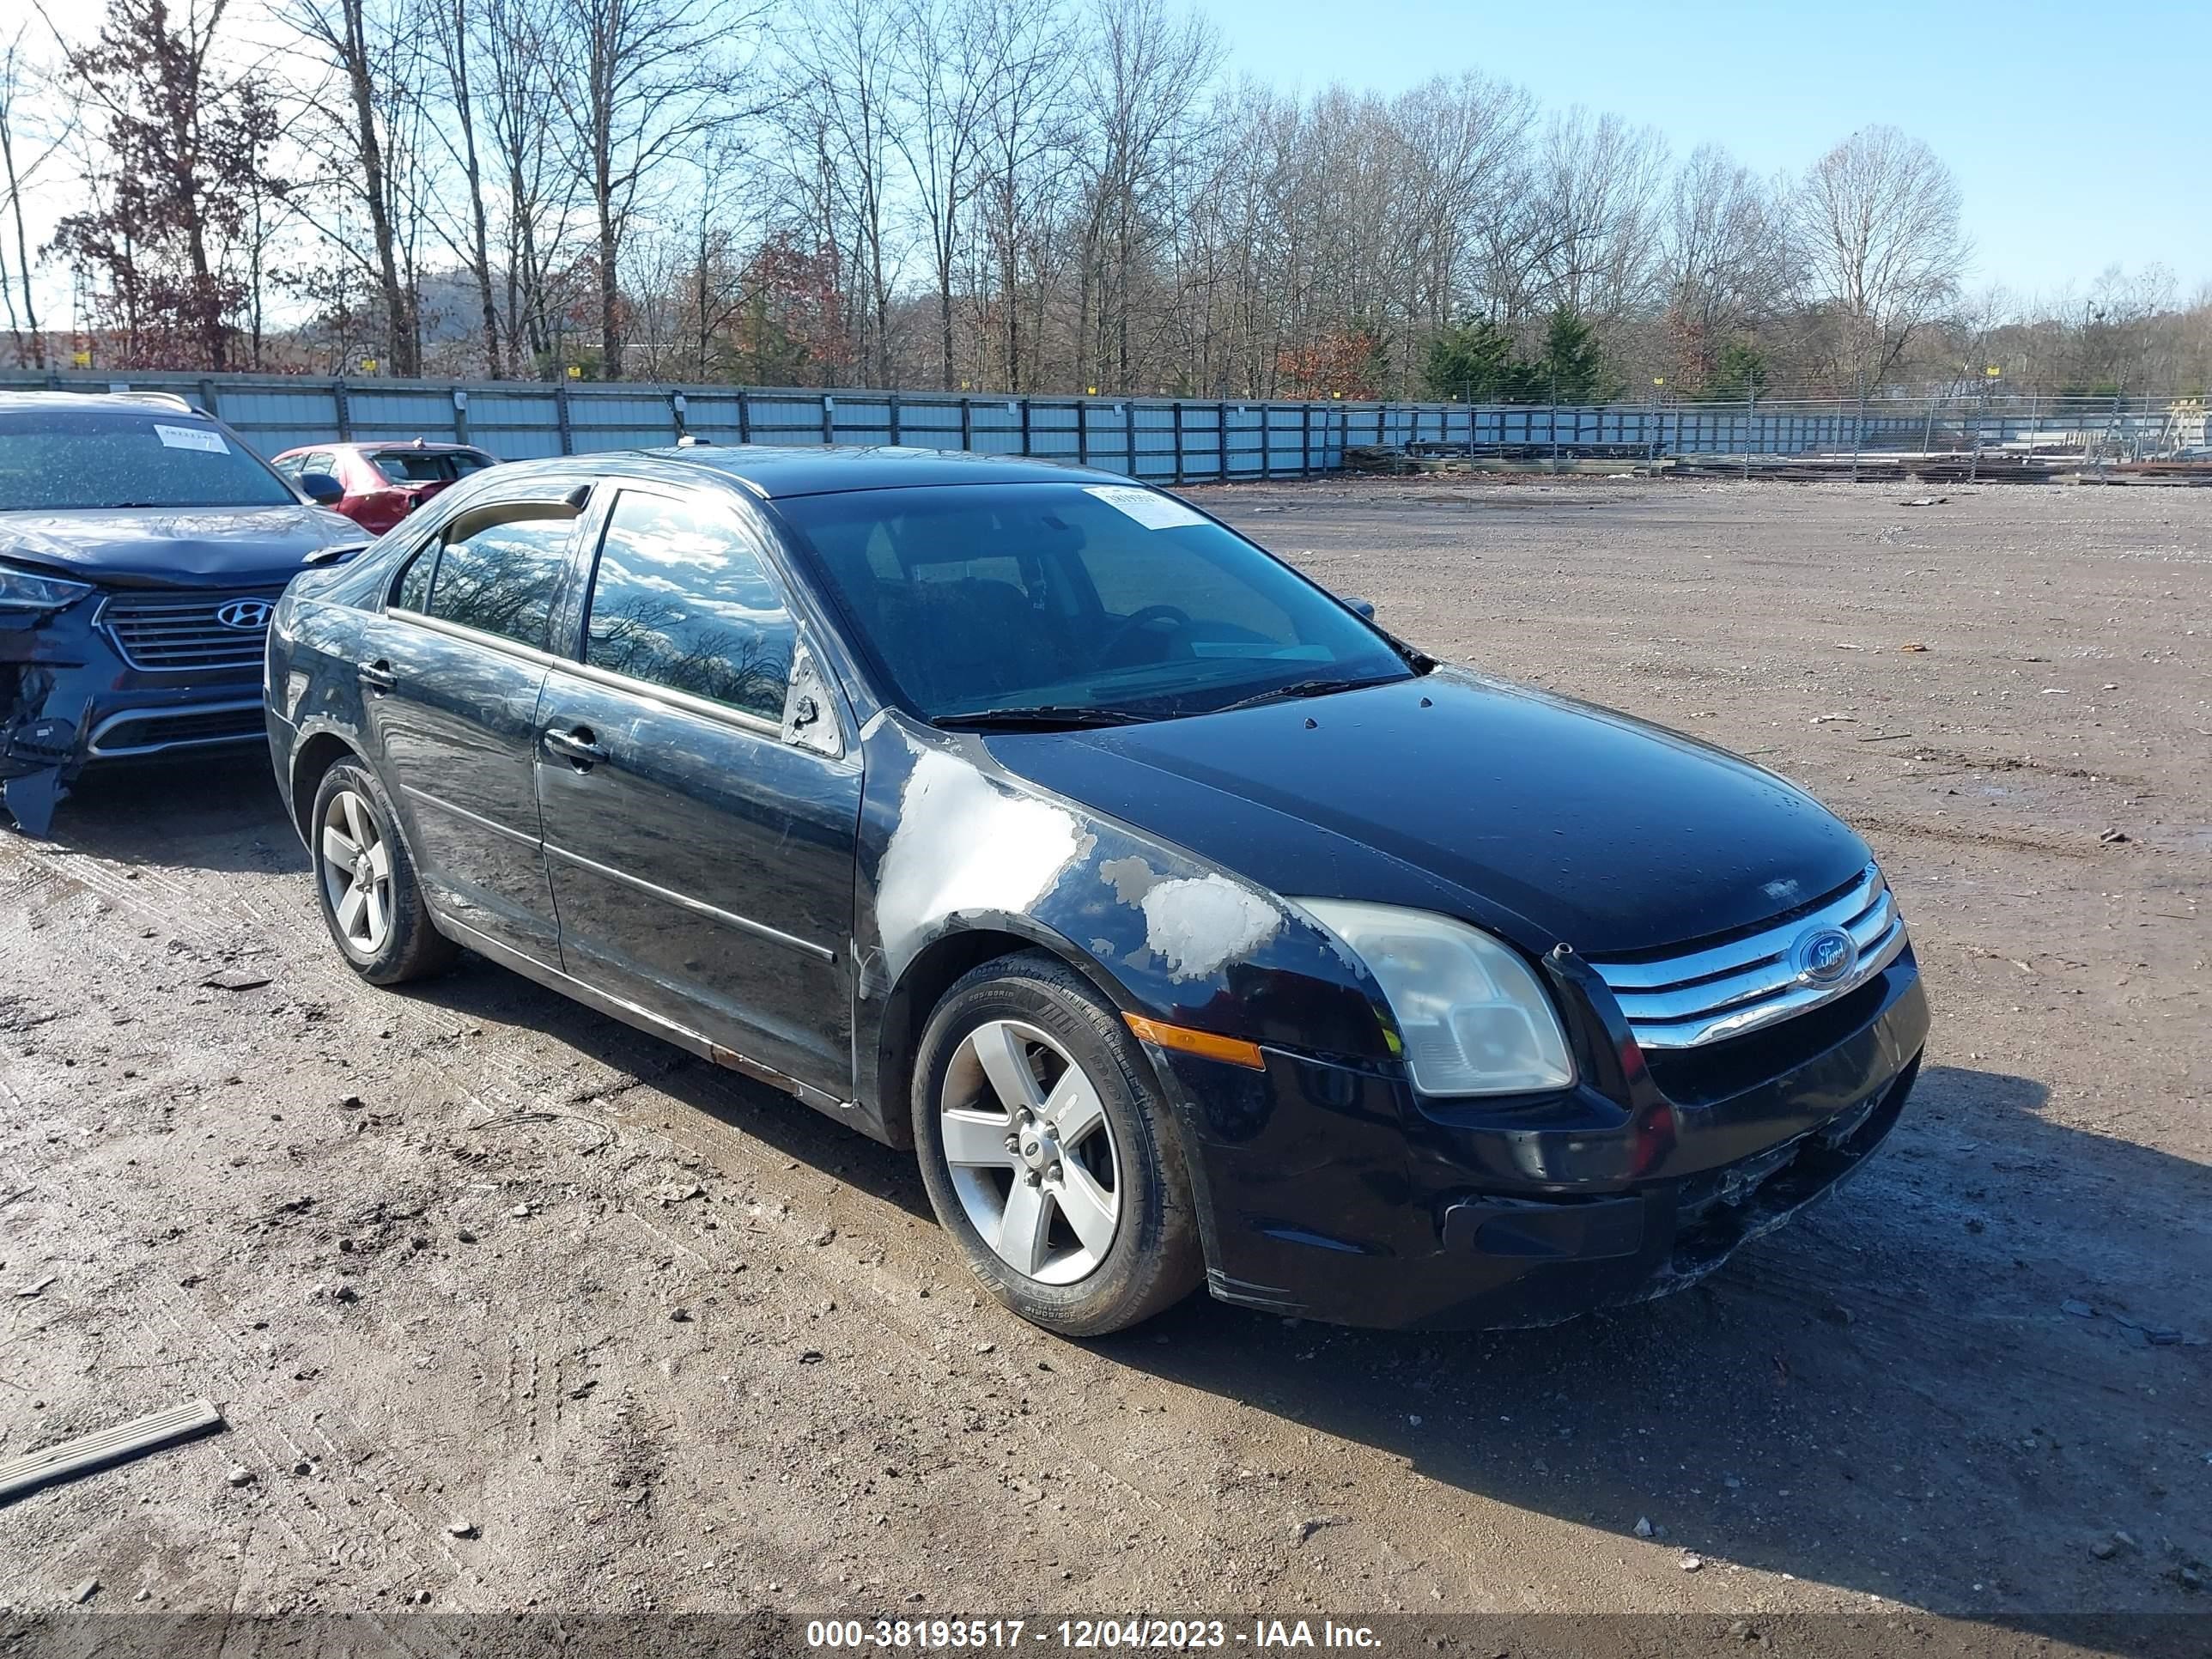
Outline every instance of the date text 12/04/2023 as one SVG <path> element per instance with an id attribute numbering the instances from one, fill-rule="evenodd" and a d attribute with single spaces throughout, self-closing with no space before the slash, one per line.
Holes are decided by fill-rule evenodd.
<path id="1" fill-rule="evenodd" d="M 810 1620 L 805 1630 L 808 1647 L 819 1650 L 963 1650 L 1018 1648 L 1024 1644 L 1054 1644 L 1067 1650 L 1182 1650 L 1241 1648 L 1266 1651 L 1310 1649 L 1374 1650 L 1382 1644 L 1370 1626 L 1326 1620 L 1253 1619 L 1243 1624 L 1216 1619 L 1073 1619 L 1049 1622 L 1003 1618 Z"/>

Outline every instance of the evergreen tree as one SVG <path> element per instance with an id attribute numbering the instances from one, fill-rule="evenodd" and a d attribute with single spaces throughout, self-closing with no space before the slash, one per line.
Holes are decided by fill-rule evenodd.
<path id="1" fill-rule="evenodd" d="M 1514 400 L 1513 388 L 1520 365 L 1514 361 L 1511 339 L 1503 330 L 1486 319 L 1449 325 L 1431 342 L 1424 369 L 1424 379 L 1431 395 L 1443 399 L 1462 399 L 1472 403 Z"/>
<path id="2" fill-rule="evenodd" d="M 1593 330 L 1571 308 L 1563 306 L 1552 313 L 1540 356 L 1532 366 L 1535 385 L 1529 389 L 1540 398 L 1563 404 L 1583 404 L 1605 402 L 1619 389 L 1604 365 L 1602 352 Z"/>
<path id="3" fill-rule="evenodd" d="M 1769 389 L 1771 373 L 1765 354 L 1748 341 L 1739 339 L 1729 342 L 1722 349 L 1717 365 L 1702 395 L 1711 400 L 1742 401 Z"/>

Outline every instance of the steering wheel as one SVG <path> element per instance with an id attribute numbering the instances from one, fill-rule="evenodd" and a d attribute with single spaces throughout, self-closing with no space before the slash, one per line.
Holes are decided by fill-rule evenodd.
<path id="1" fill-rule="evenodd" d="M 1098 660 L 1102 665 L 1113 663 L 1127 643 L 1142 629 L 1166 624 L 1180 630 L 1190 628 L 1193 620 L 1187 611 L 1173 605 L 1157 604 L 1146 606 L 1122 621 L 1115 629 L 1099 651 Z"/>

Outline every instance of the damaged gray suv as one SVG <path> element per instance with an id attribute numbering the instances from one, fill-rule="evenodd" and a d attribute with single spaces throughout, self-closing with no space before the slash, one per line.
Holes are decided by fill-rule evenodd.
<path id="1" fill-rule="evenodd" d="M 9 815 L 25 833 L 44 835 L 70 782 L 87 764 L 191 755 L 261 738 L 261 678 L 268 618 L 285 585 L 304 568 L 339 562 L 369 541 L 361 526 L 312 504 L 220 423 L 165 393 L 0 392 L 0 787 Z"/>

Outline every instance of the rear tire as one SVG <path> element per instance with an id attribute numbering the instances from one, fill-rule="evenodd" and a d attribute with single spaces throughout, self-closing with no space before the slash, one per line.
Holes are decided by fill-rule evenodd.
<path id="1" fill-rule="evenodd" d="M 455 961 L 459 948 L 435 929 L 390 798 L 373 772 L 356 760 L 334 763 L 319 785 L 309 818 L 310 851 L 323 919 L 343 957 L 361 976 L 374 985 L 389 986 L 443 971 Z"/>
<path id="2" fill-rule="evenodd" d="M 1182 1300 L 1202 1279 L 1202 1260 L 1182 1142 L 1141 1052 L 1119 1015 L 1078 972 L 1039 951 L 986 963 L 951 986 L 931 1017 L 921 1040 L 911 1096 L 922 1178 L 935 1212 L 975 1273 L 1002 1304 L 1030 1322 L 1066 1336 L 1097 1336 L 1127 1328 Z"/>

